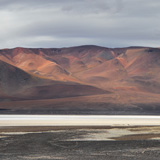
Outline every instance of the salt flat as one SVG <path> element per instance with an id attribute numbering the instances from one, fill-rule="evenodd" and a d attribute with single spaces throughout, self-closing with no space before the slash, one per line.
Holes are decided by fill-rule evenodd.
<path id="1" fill-rule="evenodd" d="M 160 116 L 134 116 L 126 115 L 128 116 L 116 115 L 105 116 L 103 115 L 0 115 L 0 126 L 108 126 L 112 125 L 113 126 L 129 126 L 127 125 L 135 126 L 139 126 L 160 125 Z"/>

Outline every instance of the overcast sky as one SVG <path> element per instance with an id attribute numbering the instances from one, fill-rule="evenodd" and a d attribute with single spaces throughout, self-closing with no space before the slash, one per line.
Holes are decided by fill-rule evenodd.
<path id="1" fill-rule="evenodd" d="M 65 47 L 90 44 L 108 47 L 116 47 L 139 46 L 145 46 L 160 47 L 160 0 L 0 0 L 0 48 L 27 47 L 51 47 L 49 48 Z"/>

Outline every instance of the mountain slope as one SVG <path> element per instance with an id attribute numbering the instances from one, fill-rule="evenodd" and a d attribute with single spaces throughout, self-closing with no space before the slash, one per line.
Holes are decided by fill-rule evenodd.
<path id="1" fill-rule="evenodd" d="M 116 48 L 108 48 L 89 45 L 87 46 L 81 46 L 66 48 L 17 48 L 0 50 L 0 113 L 8 114 L 12 113 L 17 114 L 81 114 L 147 114 L 160 114 L 160 48 L 140 47 Z"/>
<path id="2" fill-rule="evenodd" d="M 160 72 L 160 49 L 158 48 L 139 47 L 117 48 L 108 48 L 96 46 L 89 45 L 87 46 L 82 46 L 66 48 L 51 48 L 45 49 L 41 48 L 37 49 L 29 48 L 19 48 L 0 50 L 0 60 L 12 65 L 36 77 L 37 75 L 43 79 L 49 79 L 53 81 L 68 82 L 78 83 L 82 85 L 87 85 L 97 87 L 104 90 L 116 91 L 117 90 L 135 90 L 141 92 L 147 92 L 160 93 L 160 74 L 156 74 Z"/>
<path id="3" fill-rule="evenodd" d="M 24 71 L 20 69 L 5 62 L 1 61 L 0 62 L 0 87 L 3 92 L 8 94 L 12 94 L 12 92 L 17 92 L 17 91 L 22 89 L 23 88 L 40 84 L 44 81 L 40 79 L 40 78 L 32 76 L 31 74 L 27 73 Z"/>
<path id="4" fill-rule="evenodd" d="M 33 99 L 45 99 L 52 98 L 80 96 L 85 95 L 90 95 L 99 94 L 110 93 L 92 86 L 79 84 L 77 83 L 62 82 L 45 79 L 36 75 L 31 74 L 24 71 L 12 65 L 7 63 L 0 60 L 0 98 L 1 100 L 6 99 L 14 100 Z"/>

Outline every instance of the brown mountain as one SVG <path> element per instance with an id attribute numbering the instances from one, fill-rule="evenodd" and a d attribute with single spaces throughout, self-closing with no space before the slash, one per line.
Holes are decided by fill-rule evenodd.
<path id="1" fill-rule="evenodd" d="M 77 83 L 71 82 L 66 82 L 50 80 L 50 79 L 39 76 L 32 73 L 29 73 L 10 64 L 0 60 L 0 98 L 2 101 L 8 99 L 12 100 L 37 99 L 47 99 L 52 98 L 69 97 L 89 95 L 99 94 L 110 93 L 106 91 L 93 86 L 85 85 Z"/>
<path id="2" fill-rule="evenodd" d="M 81 101 L 86 104 L 96 101 L 92 105 L 102 102 L 107 103 L 116 103 L 133 105 L 139 103 L 159 103 L 160 85 L 160 48 L 139 47 L 117 48 L 110 48 L 88 45 L 86 46 L 82 46 L 66 48 L 40 48 L 36 49 L 32 48 L 17 48 L 0 50 L 0 90 L 1 100 L 4 100 L 7 95 L 9 100 L 21 100 L 25 99 L 27 100 L 51 99 L 69 97 L 85 96 Z M 95 98 L 87 97 L 92 95 L 97 95 Z"/>

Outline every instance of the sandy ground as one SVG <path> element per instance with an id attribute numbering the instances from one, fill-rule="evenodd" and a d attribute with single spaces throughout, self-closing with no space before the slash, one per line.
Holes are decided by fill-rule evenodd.
<path id="1" fill-rule="evenodd" d="M 136 91 L 129 92 L 120 90 L 120 92 L 117 91 L 115 94 L 106 94 L 102 95 L 86 96 L 72 97 L 64 98 L 37 100 L 12 101 L 0 101 L 0 113 L 1 115 L 8 114 L 17 114 L 21 115 L 24 114 L 33 115 L 31 114 L 38 115 L 160 115 L 160 98 L 159 94 L 155 94 L 140 92 L 134 92 Z"/>
<path id="2" fill-rule="evenodd" d="M 118 126 L 125 126 L 129 125 L 134 126 L 138 126 L 147 125 L 145 126 L 152 125 L 160 125 L 160 116 L 100 116 L 102 115 L 96 116 L 79 115 L 73 116 L 75 115 L 0 115 L 0 126 L 107 126 L 111 125 Z"/>

